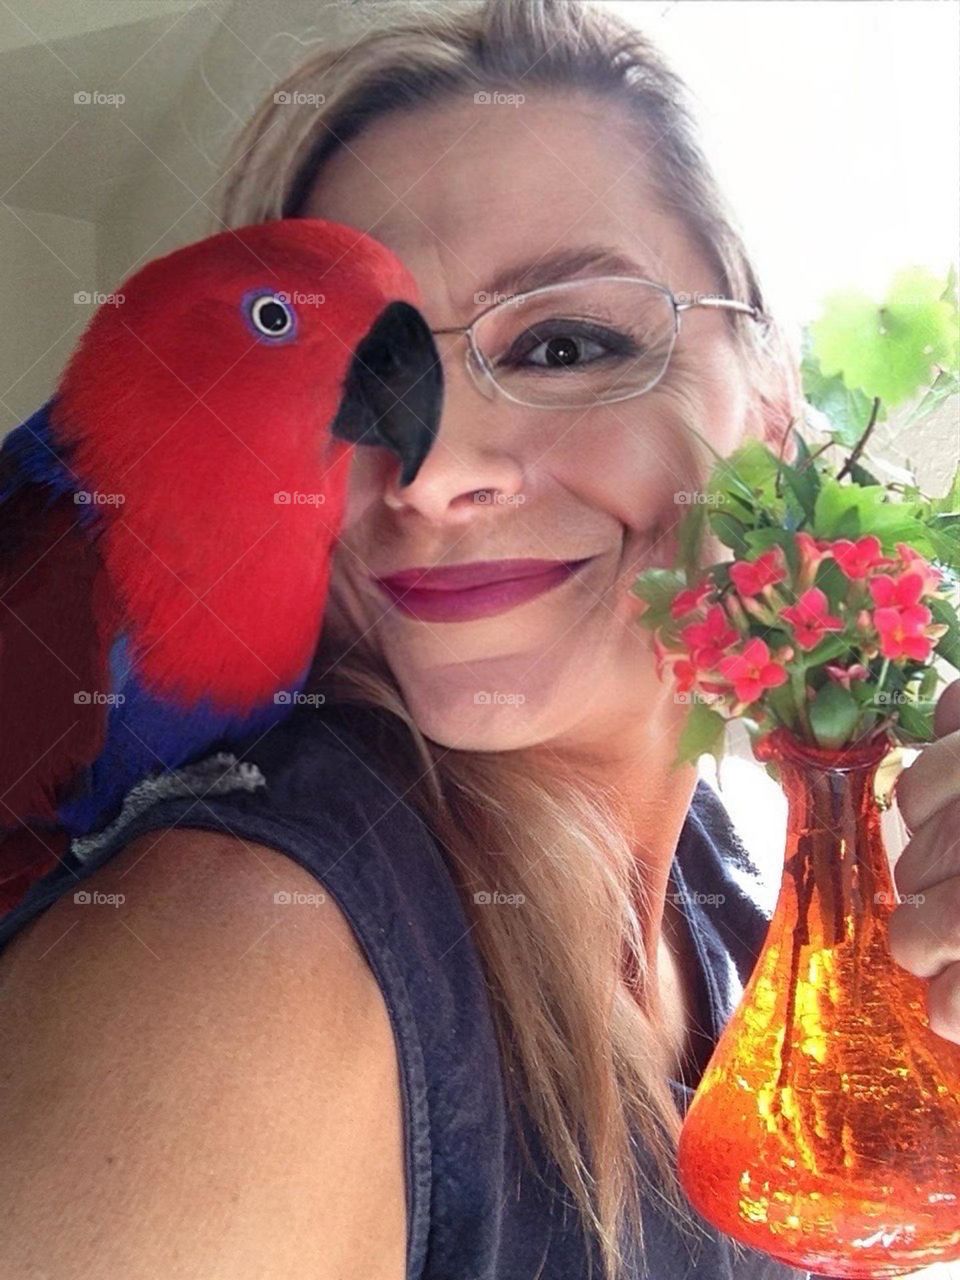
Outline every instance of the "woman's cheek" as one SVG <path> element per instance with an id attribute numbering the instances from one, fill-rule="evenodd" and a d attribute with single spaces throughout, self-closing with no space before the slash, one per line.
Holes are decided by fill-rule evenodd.
<path id="1" fill-rule="evenodd" d="M 640 408 L 642 398 L 606 406 L 598 412 L 588 431 L 564 441 L 563 455 L 557 451 L 550 462 L 555 478 L 574 493 L 578 500 L 616 518 L 628 530 L 641 534 L 660 524 L 670 523 L 681 510 L 685 495 L 700 484 L 694 436 L 684 431 L 676 413 L 661 402 Z"/>

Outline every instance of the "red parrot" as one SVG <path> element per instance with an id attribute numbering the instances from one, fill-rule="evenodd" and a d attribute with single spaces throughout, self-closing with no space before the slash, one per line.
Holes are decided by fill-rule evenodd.
<path id="1" fill-rule="evenodd" d="M 68 851 L 71 838 L 99 831 L 117 814 L 127 790 L 149 775 L 179 767 L 238 737 L 267 728 L 289 712 L 303 687 L 319 636 L 355 445 L 387 448 L 398 457 L 402 485 L 413 480 L 439 429 L 443 384 L 439 357 L 410 272 L 385 246 L 355 229 L 325 220 L 294 218 L 228 230 L 154 260 L 127 279 L 95 312 L 48 403 L 6 437 L 0 449 L 0 913 L 10 909 Z"/>

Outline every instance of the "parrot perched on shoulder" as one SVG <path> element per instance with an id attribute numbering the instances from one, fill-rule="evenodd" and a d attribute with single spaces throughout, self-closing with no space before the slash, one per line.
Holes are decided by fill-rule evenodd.
<path id="1" fill-rule="evenodd" d="M 441 363 L 410 272 L 385 246 L 354 228 L 320 219 L 293 218 L 228 230 L 160 257 L 133 274 L 94 313 L 48 402 L 7 436 L 0 447 L 0 913 L 10 909 L 68 851 L 71 838 L 99 831 L 115 817 L 129 788 L 152 774 L 181 767 L 222 743 L 271 726 L 288 713 L 305 682 L 318 641 L 354 447 L 382 447 L 396 455 L 403 486 L 413 481 L 438 432 L 443 388 Z"/>

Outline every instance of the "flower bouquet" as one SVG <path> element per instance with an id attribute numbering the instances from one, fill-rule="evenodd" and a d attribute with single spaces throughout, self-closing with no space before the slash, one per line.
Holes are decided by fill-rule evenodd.
<path id="1" fill-rule="evenodd" d="M 941 498 L 924 494 L 909 471 L 879 478 L 868 448 L 888 405 L 915 398 L 913 422 L 957 393 L 957 277 L 952 270 L 946 288 L 921 271 L 900 274 L 882 305 L 844 294 L 804 336 L 803 369 L 808 431 L 790 430 L 779 449 L 751 440 L 728 458 L 717 457 L 706 489 L 680 522 L 678 567 L 646 570 L 635 583 L 661 675 L 689 707 L 675 757 L 678 763 L 721 752 L 728 720 L 744 721 L 756 756 L 781 783 L 788 798 L 787 844 L 780 892 L 761 955 L 689 1105 L 679 1145 L 680 1178 L 693 1205 L 725 1233 L 794 1266 L 841 1276 L 889 1276 L 960 1256 L 960 1048 L 929 1029 L 922 980 L 896 965 L 887 946 L 886 920 L 896 904 L 874 786 L 878 767 L 894 745 L 928 742 L 940 664 L 960 670 L 960 627 L 955 604 L 960 552 L 960 471 Z M 731 553 L 710 563 L 706 534 Z"/>

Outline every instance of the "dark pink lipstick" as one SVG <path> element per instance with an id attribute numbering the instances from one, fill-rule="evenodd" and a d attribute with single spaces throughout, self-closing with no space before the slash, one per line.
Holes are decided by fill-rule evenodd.
<path id="1" fill-rule="evenodd" d="M 592 558 L 571 561 L 520 559 L 470 562 L 442 568 L 416 567 L 372 579 L 392 601 L 401 612 L 422 621 L 464 621 L 502 613 L 563 583 Z"/>

